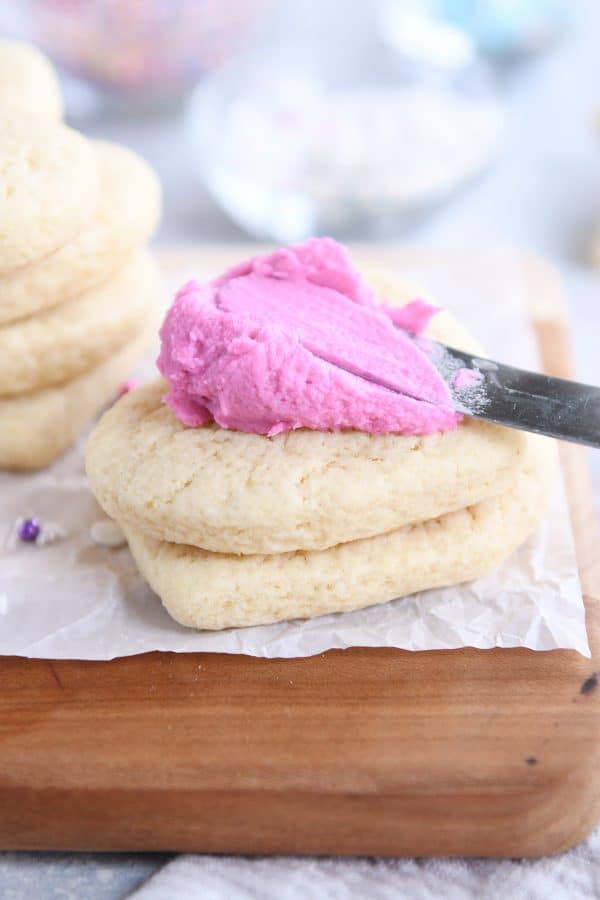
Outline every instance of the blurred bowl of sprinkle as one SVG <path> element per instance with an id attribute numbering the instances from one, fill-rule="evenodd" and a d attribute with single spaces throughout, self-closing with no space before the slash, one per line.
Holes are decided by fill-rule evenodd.
<path id="1" fill-rule="evenodd" d="M 109 97 L 131 101 L 169 101 L 183 96 L 207 74 L 235 55 L 248 41 L 255 27 L 274 4 L 274 0 L 29 0 L 27 18 L 30 36 L 53 60 L 66 73 L 83 81 Z"/>
<path id="2" fill-rule="evenodd" d="M 236 223 L 257 238 L 287 243 L 325 232 L 343 241 L 374 236 L 383 239 L 409 228 L 485 170 L 502 151 L 505 127 L 504 110 L 484 78 L 479 84 L 475 68 L 465 77 L 439 79 L 428 75 L 406 78 L 375 75 L 373 61 L 354 53 L 352 67 L 342 78 L 328 74 L 327 67 L 311 66 L 305 55 L 295 60 L 292 46 L 284 45 L 279 55 L 256 52 L 236 59 L 206 79 L 191 95 L 187 115 L 187 130 L 192 166 L 210 193 Z"/>

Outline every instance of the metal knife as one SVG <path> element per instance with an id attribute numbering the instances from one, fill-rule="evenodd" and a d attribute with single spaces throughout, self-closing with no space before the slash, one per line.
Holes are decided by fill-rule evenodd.
<path id="1" fill-rule="evenodd" d="M 502 425 L 581 444 L 600 449 L 600 388 L 561 378 L 520 369 L 470 354 L 427 338 L 416 337 L 417 341 L 441 374 L 449 387 L 456 411 Z M 323 357 L 329 362 L 355 375 L 392 391 L 401 392 L 398 387 L 360 368 Z M 476 385 L 458 388 L 455 383 L 456 375 L 461 369 L 476 373 Z"/>
<path id="2" fill-rule="evenodd" d="M 600 449 L 600 388 L 565 379 L 515 368 L 501 363 L 478 357 L 433 341 L 426 341 L 436 349 L 430 357 L 448 384 L 456 407 L 462 413 L 510 427 L 534 432 Z M 462 389 L 455 387 L 453 382 L 458 369 L 473 370 L 481 375 L 476 385 Z"/>

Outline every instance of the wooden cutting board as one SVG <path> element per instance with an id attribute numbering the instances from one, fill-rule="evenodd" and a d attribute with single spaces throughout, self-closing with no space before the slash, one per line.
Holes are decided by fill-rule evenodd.
<path id="1" fill-rule="evenodd" d="M 600 666 L 600 550 L 585 453 L 569 445 L 563 457 L 586 605 L 592 661 L 567 650 L 543 653 L 521 650 L 406 652 L 387 649 L 332 651 L 310 659 L 266 660 L 240 656 L 152 654 L 107 662 L 0 660 L 0 847 L 5 848 L 168 850 L 250 853 L 527 856 L 557 852 L 582 839 L 600 816 L 600 693 L 596 671 Z M 544 262 L 530 256 L 522 257 L 546 370 L 563 375 L 571 374 L 568 326 L 557 276 Z M 395 251 L 392 260 L 427 263 L 432 251 Z M 201 250 L 165 254 L 165 264 L 179 266 Z"/>

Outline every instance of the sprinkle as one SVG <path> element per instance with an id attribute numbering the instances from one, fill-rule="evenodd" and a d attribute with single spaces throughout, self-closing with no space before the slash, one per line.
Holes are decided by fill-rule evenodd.
<path id="1" fill-rule="evenodd" d="M 21 522 L 18 527 L 18 535 L 21 541 L 29 543 L 37 542 L 36 541 L 40 533 L 41 526 L 38 520 L 34 518 L 28 518 Z"/>
<path id="2" fill-rule="evenodd" d="M 67 536 L 67 533 L 63 526 L 55 522 L 46 522 L 41 525 L 39 534 L 37 540 L 37 544 L 41 546 L 57 543 L 62 540 Z"/>
<path id="3" fill-rule="evenodd" d="M 132 378 L 128 380 L 119 387 L 118 394 L 120 397 L 134 390 L 139 387 L 140 383 L 139 379 Z"/>
<path id="4" fill-rule="evenodd" d="M 97 545 L 112 548 L 117 548 L 122 546 L 126 543 L 126 539 L 121 529 L 117 523 L 109 519 L 99 520 L 93 523 L 90 530 L 90 535 L 93 542 Z"/>

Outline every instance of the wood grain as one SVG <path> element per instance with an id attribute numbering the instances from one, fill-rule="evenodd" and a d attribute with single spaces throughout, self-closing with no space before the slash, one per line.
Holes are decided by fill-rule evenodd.
<path id="1" fill-rule="evenodd" d="M 563 455 L 594 660 L 566 651 L 539 653 L 523 650 L 407 652 L 384 649 L 332 651 L 310 659 L 270 660 L 212 654 L 151 654 L 103 663 L 34 661 L 15 658 L 0 659 L 0 846 L 7 848 L 170 850 L 253 853 L 528 856 L 557 852 L 582 839 L 600 815 L 600 692 L 595 672 L 599 658 L 600 546 L 584 452 L 565 446 Z M 524 261 L 546 368 L 558 374 L 570 374 L 569 340 L 559 282 L 547 264 L 528 256 Z"/>

